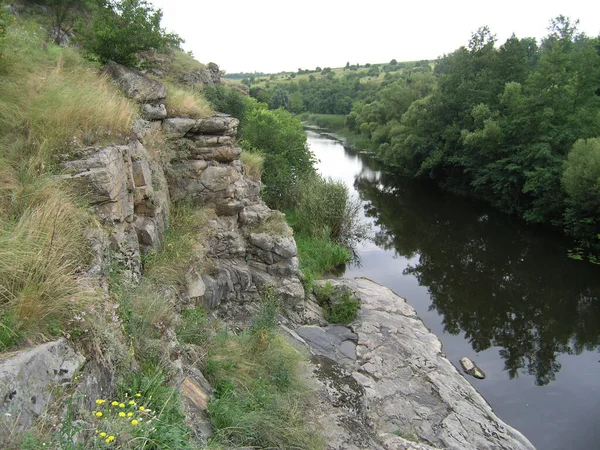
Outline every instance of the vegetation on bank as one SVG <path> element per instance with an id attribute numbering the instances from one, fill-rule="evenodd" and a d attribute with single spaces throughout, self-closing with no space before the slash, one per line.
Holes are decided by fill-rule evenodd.
<path id="1" fill-rule="evenodd" d="M 347 113 L 345 124 L 351 134 L 350 141 L 364 141 L 391 170 L 401 175 L 436 181 L 441 187 L 457 194 L 483 199 L 502 211 L 520 216 L 529 223 L 548 225 L 562 229 L 582 247 L 573 254 L 583 251 L 600 252 L 600 207 L 597 200 L 599 171 L 595 162 L 598 158 L 597 140 L 600 135 L 600 63 L 600 38 L 587 36 L 577 31 L 577 23 L 560 15 L 550 23 L 549 34 L 539 42 L 532 38 L 512 37 L 498 47 L 494 35 L 485 27 L 474 33 L 468 45 L 437 59 L 433 72 L 429 66 L 414 67 L 373 86 L 358 84 L 351 111 L 328 109 L 310 101 L 312 94 L 323 94 L 322 79 L 303 83 L 292 81 L 279 83 L 276 89 L 286 91 L 289 98 L 301 92 L 304 109 L 310 113 Z M 348 79 L 329 84 L 328 99 L 345 98 Z M 313 115 L 314 122 L 327 124 L 328 119 Z M 291 112 L 302 112 L 290 101 L 287 107 Z M 339 119 L 335 116 L 329 123 L 338 124 Z M 285 98 L 280 91 L 276 98 Z"/>

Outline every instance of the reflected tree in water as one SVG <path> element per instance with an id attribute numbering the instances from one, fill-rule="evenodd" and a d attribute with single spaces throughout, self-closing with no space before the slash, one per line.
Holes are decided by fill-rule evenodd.
<path id="1" fill-rule="evenodd" d="M 356 187 L 366 204 L 365 211 L 380 228 L 375 237 L 376 245 L 408 258 L 418 255 L 418 262 L 407 268 L 405 274 L 414 275 L 421 285 L 428 288 L 432 301 L 430 308 L 442 315 L 445 331 L 454 335 L 464 332 L 475 352 L 498 346 L 510 378 L 516 377 L 522 371 L 534 376 L 538 385 L 550 384 L 562 367 L 556 358 L 562 354 L 578 354 L 585 350 L 600 350 L 600 271 L 598 267 L 566 258 L 568 245 L 544 230 L 533 230 L 510 218 L 481 205 L 470 204 L 409 180 L 405 182 L 383 175 L 380 179 L 357 177 Z"/>

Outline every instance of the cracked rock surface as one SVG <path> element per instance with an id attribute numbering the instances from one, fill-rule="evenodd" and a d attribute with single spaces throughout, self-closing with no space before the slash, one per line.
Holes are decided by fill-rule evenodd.
<path id="1" fill-rule="evenodd" d="M 533 445 L 519 432 L 498 418 L 486 401 L 443 354 L 441 341 L 428 330 L 411 306 L 389 289 L 366 279 L 329 281 L 337 287 L 345 286 L 351 289 L 361 301 L 360 314 L 345 332 L 340 326 L 328 327 L 303 326 L 294 331 L 317 358 L 314 375 L 325 387 L 323 392 L 333 400 L 331 408 L 322 407 L 324 429 L 331 449 L 342 448 L 423 449 L 432 448 L 464 450 L 501 449 L 511 450 L 534 449 Z M 339 429 L 352 420 L 363 425 L 346 427 L 346 432 L 358 434 L 350 447 L 348 442 L 337 446 L 335 439 L 340 437 Z M 349 408 L 340 406 L 339 398 L 352 398 Z M 324 359 L 331 361 L 330 366 L 337 366 L 337 370 L 324 370 Z M 351 344 L 356 346 L 356 359 L 349 357 Z M 348 383 L 349 374 L 357 383 Z M 348 389 L 353 386 L 354 395 L 350 395 Z M 336 389 L 337 384 L 343 385 L 343 389 Z"/>

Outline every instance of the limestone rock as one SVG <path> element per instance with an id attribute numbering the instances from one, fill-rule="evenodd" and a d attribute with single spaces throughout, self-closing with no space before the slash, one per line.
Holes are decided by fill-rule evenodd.
<path id="1" fill-rule="evenodd" d="M 164 120 L 162 124 L 163 131 L 167 137 L 176 138 L 181 138 L 185 136 L 192 128 L 196 123 L 196 119 L 180 118 L 170 118 Z"/>
<path id="2" fill-rule="evenodd" d="M 486 377 L 485 373 L 471 360 L 469 358 L 463 357 L 460 361 L 460 363 L 465 373 L 466 373 L 476 378 L 481 379 L 485 379 Z"/>
<path id="3" fill-rule="evenodd" d="M 142 114 L 145 119 L 150 120 L 161 120 L 167 118 L 167 111 L 165 105 L 162 103 L 155 105 L 148 103 L 142 104 Z"/>
<path id="4" fill-rule="evenodd" d="M 85 362 L 85 358 L 74 350 L 63 338 L 18 353 L 0 361 L 0 399 L 4 399 L 0 406 L 0 421 L 5 422 L 1 425 L 9 425 L 7 429 L 24 430 L 31 426 L 35 418 L 44 412 L 52 399 L 52 389 L 61 386 L 69 385 L 76 374 Z M 10 438 L 6 433 L 0 433 L 0 446 L 7 446 Z"/>
<path id="5" fill-rule="evenodd" d="M 257 204 L 250 205 L 244 208 L 239 214 L 239 221 L 240 225 L 245 226 L 251 226 L 256 224 L 262 222 L 270 217 L 273 211 L 269 208 L 263 203 L 255 203 Z"/>
<path id="6" fill-rule="evenodd" d="M 224 114 L 217 114 L 210 117 L 202 119 L 198 119 L 194 126 L 188 131 L 193 134 L 205 134 L 214 135 L 235 136 L 239 124 L 239 120 L 228 115 Z"/>
<path id="7" fill-rule="evenodd" d="M 147 103 L 155 105 L 164 103 L 167 96 L 167 90 L 166 86 L 159 82 L 150 78 L 138 71 L 124 66 L 114 62 L 109 62 L 105 67 L 105 72 L 113 78 L 119 85 L 126 96 L 141 103 Z"/>
<path id="8" fill-rule="evenodd" d="M 195 441 L 203 446 L 207 444 L 208 440 L 212 435 L 212 430 L 209 418 L 207 412 L 210 396 L 212 392 L 208 383 L 199 371 L 195 371 L 194 376 L 188 376 L 184 378 L 179 387 L 181 392 L 183 411 L 186 418 L 186 422 L 192 431 Z"/>

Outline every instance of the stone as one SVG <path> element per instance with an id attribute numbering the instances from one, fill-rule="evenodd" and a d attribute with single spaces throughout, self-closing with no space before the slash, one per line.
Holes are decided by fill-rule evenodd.
<path id="1" fill-rule="evenodd" d="M 201 147 L 206 147 L 222 145 L 230 145 L 234 143 L 234 138 L 230 136 L 200 135 L 192 135 L 187 138 L 192 140 L 196 146 Z"/>
<path id="2" fill-rule="evenodd" d="M 192 134 L 202 134 L 217 135 L 234 136 L 236 133 L 239 120 L 226 114 L 217 114 L 210 117 L 202 119 L 198 119 L 193 127 L 188 132 Z"/>
<path id="3" fill-rule="evenodd" d="M 199 298 L 203 298 L 206 291 L 206 286 L 201 276 L 195 271 L 191 271 L 185 276 L 186 284 L 186 291 L 187 296 L 191 299 Z"/>
<path id="4" fill-rule="evenodd" d="M 196 123 L 196 119 L 180 118 L 171 118 L 165 119 L 162 123 L 162 128 L 165 135 L 170 138 L 181 138 L 185 136 L 191 129 Z"/>
<path id="5" fill-rule="evenodd" d="M 212 392 L 207 382 L 199 371 L 195 371 L 194 376 L 188 376 L 184 378 L 179 387 L 181 393 L 183 410 L 187 424 L 192 431 L 195 442 L 203 446 L 207 444 L 208 440 L 212 435 L 212 429 L 207 411 L 210 398 Z"/>
<path id="6" fill-rule="evenodd" d="M 150 120 L 161 120 L 167 118 L 167 111 L 165 105 L 162 103 L 155 105 L 148 103 L 142 104 L 142 115 L 145 119 Z"/>
<path id="7" fill-rule="evenodd" d="M 56 341 L 49 342 L 27 350 L 21 351 L 0 360 L 0 420 L 0 429 L 7 425 L 9 430 L 20 431 L 26 430 L 33 425 L 35 418 L 44 413 L 52 400 L 52 390 L 58 387 L 68 387 L 85 362 L 85 358 L 77 352 L 62 338 Z M 0 433 L 0 446 L 7 447 L 10 437 L 7 433 Z"/>
<path id="8" fill-rule="evenodd" d="M 239 221 L 240 225 L 245 226 L 252 226 L 264 221 L 270 217 L 273 211 L 263 203 L 255 203 L 257 204 L 250 205 L 244 208 L 239 214 Z"/>
<path id="9" fill-rule="evenodd" d="M 467 357 L 463 357 L 460 361 L 460 363 L 465 373 L 466 373 L 476 378 L 481 379 L 485 379 L 486 377 L 485 373 L 471 360 Z"/>
<path id="10" fill-rule="evenodd" d="M 296 333 L 307 342 L 310 349 L 316 354 L 326 356 L 337 361 L 345 359 L 356 360 L 356 347 L 357 335 L 347 328 L 348 327 L 331 325 L 326 327 L 310 326 L 303 326 L 296 329 Z"/>
<path id="11" fill-rule="evenodd" d="M 365 279 L 331 280 L 334 286 L 349 289 L 360 299 L 361 309 L 349 332 L 356 335 L 356 362 L 347 356 L 348 340 L 332 339 L 325 330 L 311 333 L 319 338 L 307 339 L 306 332 L 296 330 L 314 353 L 326 353 L 323 349 L 348 371 L 360 386 L 357 390 L 361 406 L 352 417 L 344 419 L 365 425 L 375 432 L 371 439 L 383 448 L 425 448 L 429 446 L 447 449 L 474 450 L 498 449 L 511 450 L 530 450 L 535 448 L 523 435 L 496 416 L 486 401 L 443 354 L 441 342 L 432 334 L 418 317 L 414 309 L 389 289 Z M 334 384 L 339 377 L 334 371 L 325 371 Z M 312 367 L 322 378 L 325 374 L 320 367 Z M 345 443 L 335 442 L 331 448 L 344 448 Z M 398 441 L 393 434 L 406 437 Z M 377 448 L 374 443 L 370 446 L 358 448 Z M 407 436 L 416 442 L 411 444 Z"/>
<path id="12" fill-rule="evenodd" d="M 165 85 L 148 77 L 137 70 L 129 68 L 114 62 L 108 62 L 103 70 L 116 81 L 126 96 L 140 103 L 147 103 L 157 105 L 165 102 L 167 95 L 167 89 Z"/>
<path id="13" fill-rule="evenodd" d="M 150 186 L 152 185 L 152 176 L 150 167 L 146 159 L 141 159 L 139 160 L 134 160 L 132 163 L 132 171 L 134 182 L 135 187 Z"/>

